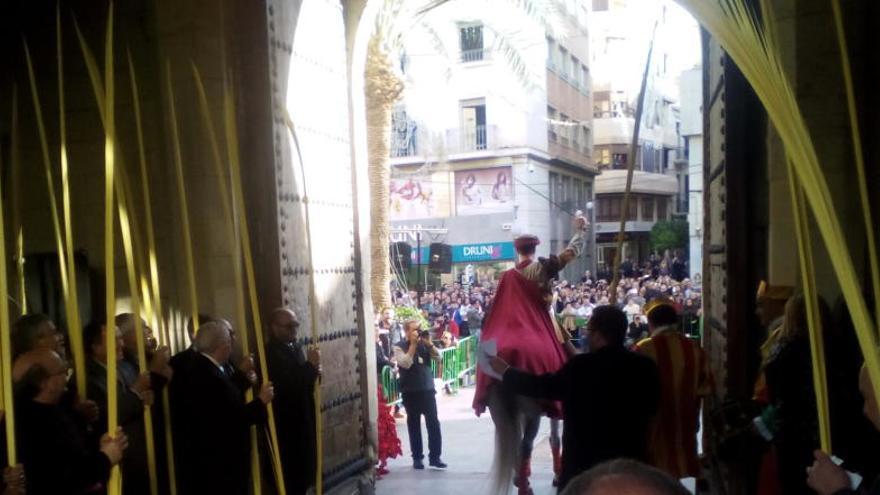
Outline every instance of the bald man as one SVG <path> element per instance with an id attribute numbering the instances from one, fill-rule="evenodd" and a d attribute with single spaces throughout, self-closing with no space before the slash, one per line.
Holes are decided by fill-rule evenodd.
<path id="1" fill-rule="evenodd" d="M 673 478 L 666 473 L 657 469 L 636 461 L 627 459 L 618 459 L 598 465 L 573 479 L 561 495 L 687 495 L 691 493 L 681 485 L 679 481 Z"/>
<path id="2" fill-rule="evenodd" d="M 314 397 L 314 387 L 320 375 L 320 355 L 317 349 L 309 348 L 307 357 L 297 339 L 300 322 L 293 310 L 278 307 L 271 315 L 267 348 L 267 359 L 270 378 L 276 387 L 275 403 L 279 444 L 287 493 L 291 495 L 303 494 L 315 482 L 316 460 Z"/>
<path id="3" fill-rule="evenodd" d="M 223 494 L 244 494 L 249 492 L 251 473 L 250 455 L 251 451 L 250 426 L 266 423 L 266 406 L 274 396 L 272 384 L 264 381 L 252 401 L 245 403 L 241 392 L 223 365 L 230 360 L 233 344 L 228 327 L 218 320 L 201 325 L 195 337 L 196 354 L 183 380 L 177 376 L 170 382 L 172 415 L 175 430 L 174 443 L 176 460 L 182 468 L 177 470 L 178 493 L 182 495 Z"/>
<path id="4" fill-rule="evenodd" d="M 59 404 L 67 388 L 68 365 L 56 352 L 46 349 L 37 349 L 23 354 L 15 362 L 13 372 L 16 394 L 16 429 L 20 460 L 24 464 L 27 489 L 27 494 L 65 494 L 84 493 L 99 485 L 107 482 L 111 467 L 121 462 L 128 440 L 120 428 L 112 439 L 107 433 L 101 437 L 98 450 L 91 449 L 83 432 L 79 430 L 73 418 Z"/>

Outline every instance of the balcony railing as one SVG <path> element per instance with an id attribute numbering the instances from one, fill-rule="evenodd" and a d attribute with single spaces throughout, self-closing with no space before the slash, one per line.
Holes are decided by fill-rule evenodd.
<path id="1" fill-rule="evenodd" d="M 485 48 L 479 48 L 477 49 L 470 49 L 461 51 L 461 61 L 466 63 L 469 62 L 476 62 L 481 61 L 487 59 L 487 54 Z"/>
<path id="2" fill-rule="evenodd" d="M 405 129 L 392 129 L 390 143 L 390 154 L 391 158 L 410 157 L 420 155 L 422 143 L 421 134 L 416 125 L 410 125 Z"/>
<path id="3" fill-rule="evenodd" d="M 446 130 L 446 151 L 449 153 L 459 153 L 494 149 L 498 147 L 496 136 L 496 126 L 480 125 Z"/>

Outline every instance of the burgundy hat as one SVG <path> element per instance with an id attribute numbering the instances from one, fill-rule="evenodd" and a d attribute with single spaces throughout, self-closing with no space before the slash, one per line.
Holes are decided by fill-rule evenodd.
<path id="1" fill-rule="evenodd" d="M 540 240 L 537 236 L 529 234 L 518 235 L 514 240 L 514 246 L 517 251 L 519 251 L 524 248 L 532 246 L 536 246 L 540 244 Z"/>

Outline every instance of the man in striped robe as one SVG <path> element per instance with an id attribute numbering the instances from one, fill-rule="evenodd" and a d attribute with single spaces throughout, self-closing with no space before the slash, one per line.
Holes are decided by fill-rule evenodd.
<path id="1" fill-rule="evenodd" d="M 666 298 L 659 298 L 649 302 L 645 309 L 649 324 L 650 336 L 637 344 L 636 351 L 654 360 L 659 370 L 661 385 L 661 398 L 658 410 L 650 427 L 648 445 L 648 459 L 651 464 L 677 478 L 700 477 L 700 469 L 697 456 L 697 434 L 701 400 L 711 392 L 711 379 L 706 356 L 699 344 L 682 334 L 679 328 L 679 318 L 672 301 Z"/>

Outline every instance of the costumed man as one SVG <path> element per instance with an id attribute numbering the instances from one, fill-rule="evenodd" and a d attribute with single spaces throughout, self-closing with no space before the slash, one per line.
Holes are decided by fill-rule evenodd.
<path id="1" fill-rule="evenodd" d="M 560 343 L 550 312 L 550 306 L 553 300 L 551 283 L 565 266 L 582 253 L 586 242 L 587 219 L 579 211 L 574 218 L 574 235 L 566 248 L 558 255 L 551 255 L 547 258 L 536 258 L 536 248 L 541 242 L 535 235 L 520 235 L 514 241 L 518 261 L 514 268 L 501 274 L 492 308 L 483 322 L 481 341 L 496 340 L 499 357 L 512 366 L 529 373 L 539 375 L 557 372 L 566 361 L 566 351 Z M 476 390 L 473 407 L 478 416 L 489 406 L 497 428 L 499 421 L 505 421 L 502 416 L 526 404 L 507 394 L 492 391 L 499 382 L 478 369 Z M 540 414 L 527 414 L 518 455 L 518 466 L 514 482 L 520 494 L 532 493 L 529 482 L 531 449 L 540 423 Z M 540 401 L 541 412 L 551 418 L 561 418 L 561 407 L 558 401 Z M 559 457 L 558 449 L 554 449 L 554 458 Z M 502 451 L 495 455 L 505 455 Z"/>
<path id="2" fill-rule="evenodd" d="M 760 345 L 760 367 L 753 392 L 753 401 L 763 408 L 762 414 L 753 421 L 755 428 L 761 437 L 769 443 L 773 438 L 777 411 L 771 403 L 763 367 L 778 342 L 784 317 L 785 305 L 794 293 L 793 287 L 769 284 L 762 280 L 759 284 L 756 296 L 756 314 L 762 327 L 767 331 L 756 335 L 765 336 Z M 781 485 L 777 475 L 778 469 L 777 454 L 771 442 L 761 457 L 758 465 L 752 469 L 756 476 L 753 480 L 755 484 L 755 492 L 759 495 L 774 495 L 782 492 Z"/>
<path id="3" fill-rule="evenodd" d="M 712 382 L 705 353 L 698 343 L 684 335 L 679 327 L 679 316 L 671 299 L 665 297 L 651 300 L 645 308 L 651 336 L 636 344 L 636 352 L 649 357 L 656 363 L 659 371 L 661 390 L 658 412 L 652 420 L 649 432 L 647 453 L 649 463 L 678 479 L 688 477 L 700 478 L 700 468 L 697 452 L 697 433 L 702 398 L 708 396 L 712 389 Z"/>

